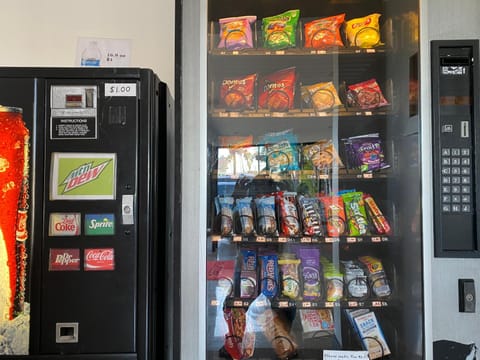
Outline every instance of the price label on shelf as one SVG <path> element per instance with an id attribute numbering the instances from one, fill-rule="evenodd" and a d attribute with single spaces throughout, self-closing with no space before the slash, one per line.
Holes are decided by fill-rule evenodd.
<path id="1" fill-rule="evenodd" d="M 233 235 L 233 241 L 236 242 L 241 242 L 243 238 L 241 238 L 243 237 L 239 235 L 235 235 L 234 237 Z"/>
<path id="2" fill-rule="evenodd" d="M 347 237 L 346 239 L 347 243 L 354 243 L 358 240 L 354 237 Z"/>
<path id="3" fill-rule="evenodd" d="M 218 235 L 214 235 L 211 237 L 211 241 L 213 242 L 217 242 L 221 240 L 221 237 Z"/>
<path id="4" fill-rule="evenodd" d="M 234 306 L 237 307 L 242 307 L 243 305 L 243 301 L 239 300 L 235 300 L 233 303 Z"/>
<path id="5" fill-rule="evenodd" d="M 372 307 L 382 307 L 382 302 L 380 301 L 372 301 Z"/>
<path id="6" fill-rule="evenodd" d="M 278 240 L 279 243 L 285 243 L 287 242 L 287 238 L 285 237 L 279 237 Z"/>
<path id="7" fill-rule="evenodd" d="M 307 302 L 303 302 L 302 305 L 303 308 L 310 308 L 312 306 L 311 303 L 312 302 L 305 301 Z"/>
<path id="8" fill-rule="evenodd" d="M 381 237 L 375 236 L 371 238 L 371 241 L 374 242 L 381 242 Z"/>
<path id="9" fill-rule="evenodd" d="M 266 238 L 263 236 L 257 236 L 256 241 L 257 242 L 266 242 Z"/>
<path id="10" fill-rule="evenodd" d="M 356 301 L 349 301 L 348 304 L 349 307 L 358 307 L 358 302 Z"/>
<path id="11" fill-rule="evenodd" d="M 302 237 L 300 241 L 302 243 L 311 243 L 312 241 L 311 237 Z"/>
<path id="12" fill-rule="evenodd" d="M 326 243 L 330 243 L 339 242 L 339 238 L 337 237 L 325 237 L 325 241 Z"/>
<path id="13" fill-rule="evenodd" d="M 369 179 L 373 178 L 373 174 L 371 173 L 364 173 L 363 176 L 363 178 L 368 179 Z"/>

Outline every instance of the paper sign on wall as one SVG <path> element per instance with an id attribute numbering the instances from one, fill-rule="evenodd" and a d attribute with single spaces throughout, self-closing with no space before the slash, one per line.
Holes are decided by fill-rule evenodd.
<path id="1" fill-rule="evenodd" d="M 323 360 L 367 360 L 369 359 L 368 355 L 368 351 L 350 351 L 330 350 L 324 350 L 323 355 Z"/>
<path id="2" fill-rule="evenodd" d="M 76 66 L 97 67 L 122 67 L 130 65 L 131 49 L 131 40 L 125 39 L 86 38 L 79 38 L 77 42 L 76 60 L 75 64 Z"/>

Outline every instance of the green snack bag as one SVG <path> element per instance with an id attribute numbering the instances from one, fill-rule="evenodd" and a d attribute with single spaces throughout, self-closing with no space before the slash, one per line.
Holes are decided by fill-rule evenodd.
<path id="1" fill-rule="evenodd" d="M 348 192 L 341 195 L 343 199 L 346 213 L 349 231 L 349 235 L 353 236 L 364 235 L 368 234 L 368 224 L 365 206 L 362 192 Z"/>
<path id="2" fill-rule="evenodd" d="M 262 19 L 262 30 L 264 43 L 264 47 L 272 49 L 282 49 L 296 46 L 296 30 L 300 14 L 300 10 L 290 10 L 283 13 Z"/>

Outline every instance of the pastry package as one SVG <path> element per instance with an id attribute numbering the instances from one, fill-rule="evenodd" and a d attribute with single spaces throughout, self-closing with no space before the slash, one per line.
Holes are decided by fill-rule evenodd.
<path id="1" fill-rule="evenodd" d="M 321 82 L 309 85 L 305 85 L 301 87 L 301 93 L 303 101 L 313 107 L 315 111 L 330 111 L 343 105 L 336 89 L 332 81 L 327 82 Z"/>
<path id="2" fill-rule="evenodd" d="M 382 45 L 381 40 L 379 20 L 382 14 L 377 13 L 372 13 L 372 14 L 362 17 L 352 19 L 345 22 L 345 30 L 348 42 L 351 47 L 372 48 L 376 46 Z"/>
<path id="3" fill-rule="evenodd" d="M 344 279 L 342 274 L 339 270 L 330 260 L 325 257 L 321 257 L 321 262 L 323 270 L 324 282 L 325 280 L 326 295 L 325 297 L 327 301 L 335 302 L 343 298 Z"/>
<path id="4" fill-rule="evenodd" d="M 297 26 L 300 15 L 300 10 L 297 9 L 293 10 L 289 10 L 280 14 L 268 17 L 262 18 L 262 30 L 264 45 L 265 48 L 276 49 L 284 49 L 296 46 Z"/>
<path id="5" fill-rule="evenodd" d="M 305 338 L 313 338 L 321 336 L 332 335 L 334 331 L 335 324 L 334 323 L 333 313 L 331 309 L 298 309 L 299 312 L 304 335 Z"/>
<path id="6" fill-rule="evenodd" d="M 242 343 L 245 331 L 246 321 L 246 310 L 243 308 L 234 308 L 224 307 L 224 317 L 227 327 L 227 334 L 225 334 L 224 345 L 225 349 L 232 359 L 244 359 L 252 355 L 248 356 L 248 353 L 244 351 L 245 347 Z"/>
<path id="7" fill-rule="evenodd" d="M 256 209 L 257 229 L 257 233 L 260 235 L 272 235 L 270 236 L 278 235 L 277 225 L 277 221 L 275 207 L 275 199 L 274 195 L 265 195 L 260 197 L 259 197 L 254 200 Z"/>
<path id="8" fill-rule="evenodd" d="M 389 105 L 388 101 L 385 98 L 382 91 L 375 78 L 370 79 L 359 83 L 353 84 L 348 86 L 347 93 L 348 102 L 350 106 L 355 107 L 359 107 L 362 109 L 373 109 Z"/>
<path id="9" fill-rule="evenodd" d="M 237 111 L 250 110 L 254 109 L 254 96 L 256 84 L 257 74 L 249 74 L 249 75 L 237 77 L 228 77 L 223 79 L 220 86 L 220 91 L 219 93 L 221 105 L 227 110 L 232 111 Z"/>
<path id="10" fill-rule="evenodd" d="M 218 48 L 225 48 L 229 50 L 239 50 L 249 48 L 253 48 L 252 24 L 254 24 L 256 20 L 256 16 L 241 16 L 237 17 L 219 18 L 220 34 L 220 40 L 218 44 Z"/>
<path id="11" fill-rule="evenodd" d="M 233 235 L 233 214 L 234 198 L 229 196 L 218 196 L 215 198 L 216 212 L 220 219 L 220 233 L 222 236 Z"/>
<path id="12" fill-rule="evenodd" d="M 253 235 L 255 231 L 254 226 L 254 218 L 252 206 L 252 197 L 244 197 L 242 198 L 237 198 L 235 201 L 235 214 L 239 221 L 240 227 L 240 234 L 248 236 Z"/>
<path id="13" fill-rule="evenodd" d="M 333 47 L 343 47 L 344 45 L 341 35 L 340 30 L 345 18 L 345 13 L 313 20 L 306 23 L 304 25 L 305 48 L 326 49 Z"/>
<path id="14" fill-rule="evenodd" d="M 347 292 L 349 297 L 354 298 L 364 298 L 368 297 L 369 293 L 369 289 L 367 276 L 363 268 L 357 261 L 349 260 L 342 261 L 344 273 L 345 288 Z"/>
<path id="15" fill-rule="evenodd" d="M 259 77 L 258 86 L 258 105 L 259 109 L 263 109 L 275 112 L 286 112 L 294 108 L 295 89 L 296 77 L 296 67 L 290 67 L 268 74 Z"/>

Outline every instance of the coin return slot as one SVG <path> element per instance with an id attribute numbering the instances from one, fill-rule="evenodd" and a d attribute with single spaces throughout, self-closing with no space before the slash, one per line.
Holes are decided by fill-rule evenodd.
<path id="1" fill-rule="evenodd" d="M 56 326 L 56 343 L 78 343 L 78 323 L 57 323 Z"/>

